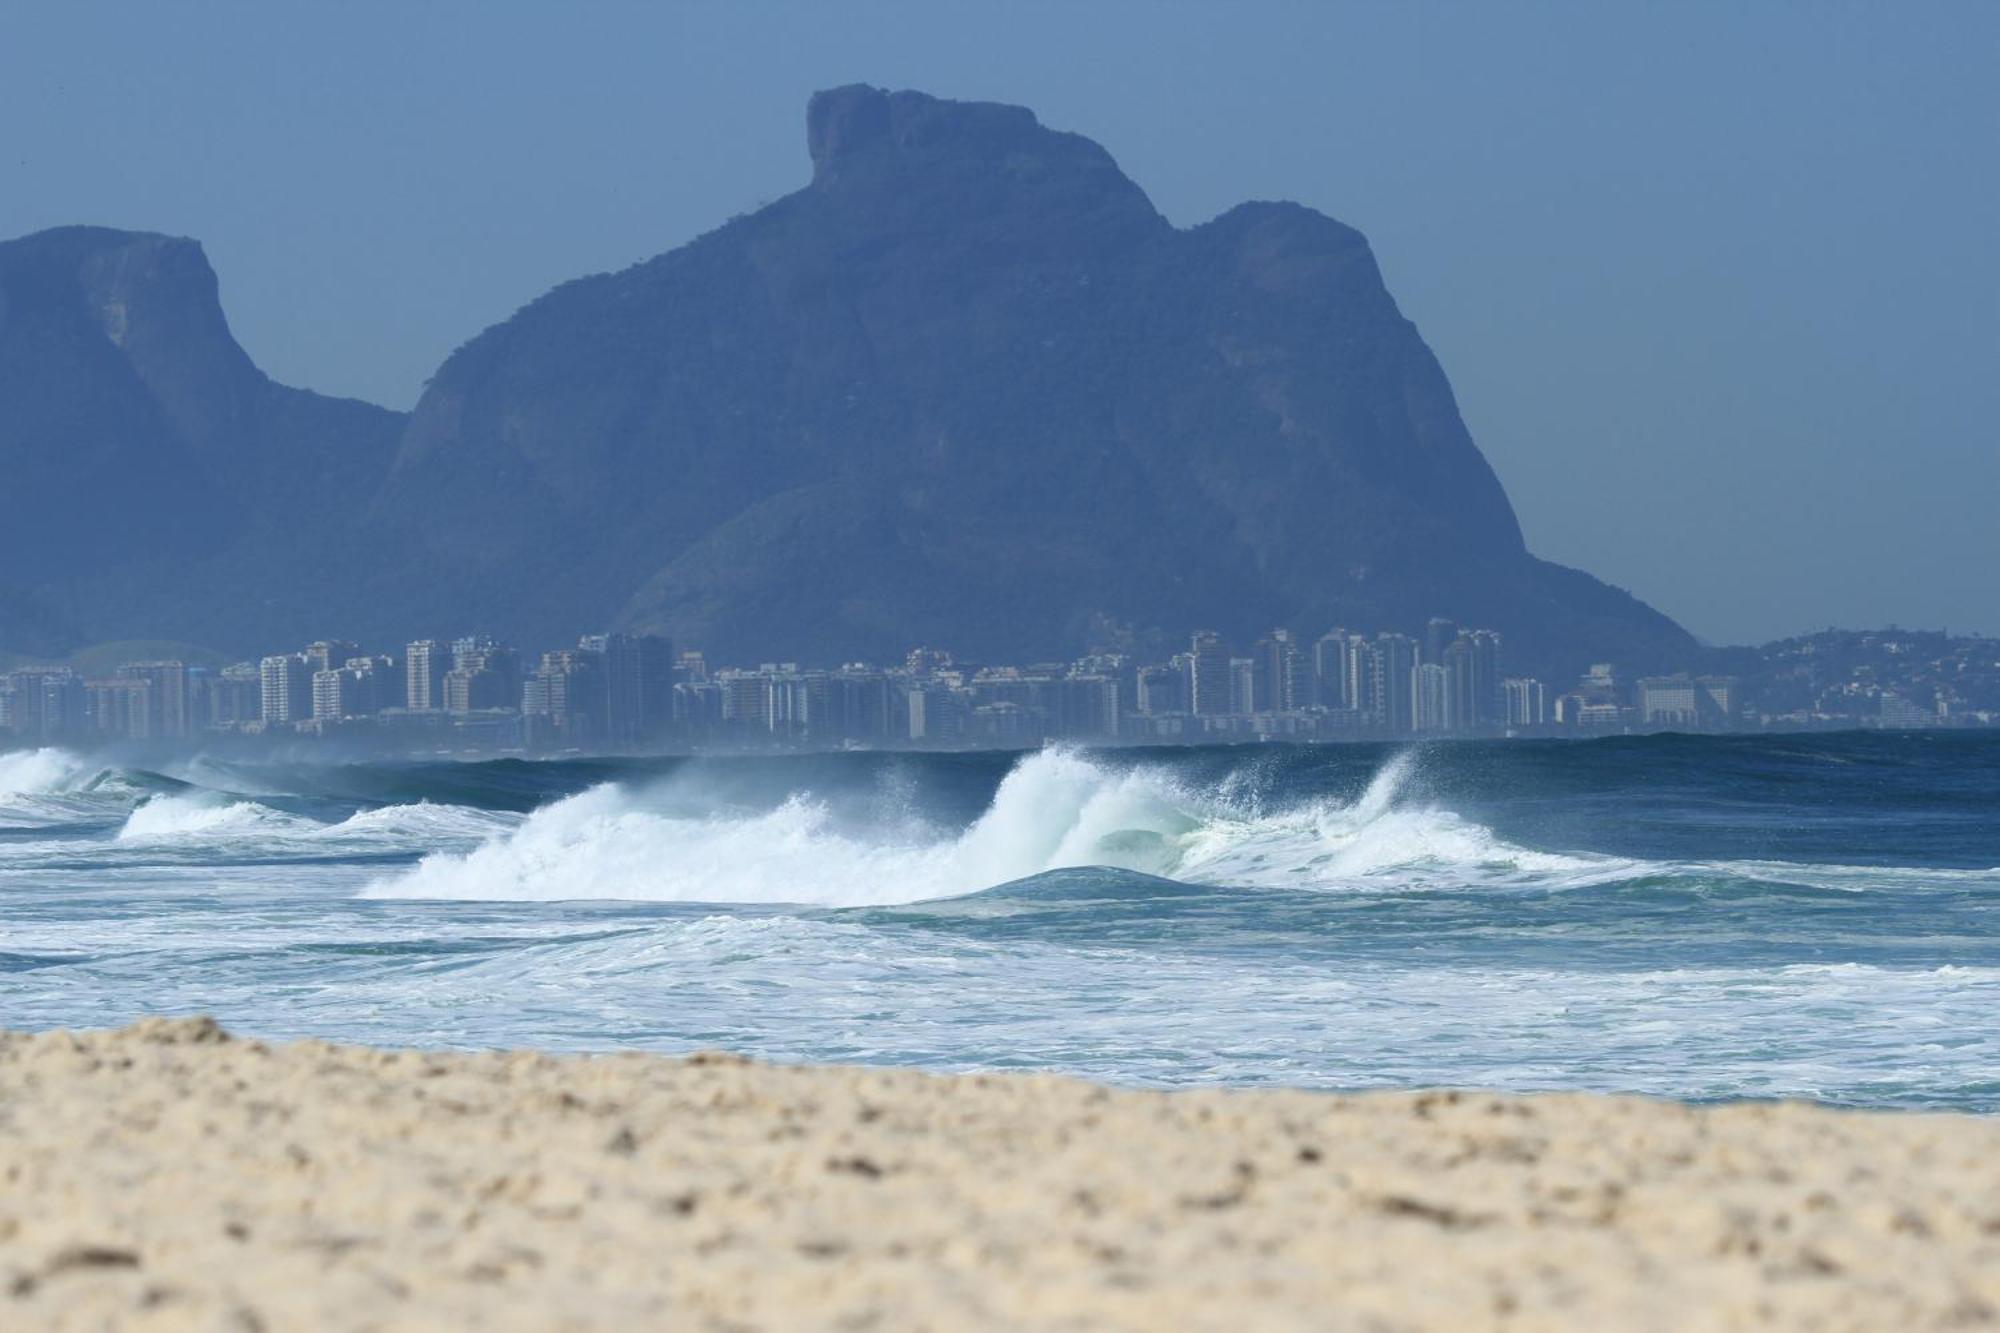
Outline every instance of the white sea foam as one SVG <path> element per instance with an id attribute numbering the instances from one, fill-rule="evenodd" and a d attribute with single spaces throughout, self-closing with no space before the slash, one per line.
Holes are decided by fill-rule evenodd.
<path id="1" fill-rule="evenodd" d="M 1741 860 L 1705 863 L 1700 869 L 1750 880 L 1781 883 L 1848 893 L 1875 892 L 1946 885 L 1977 887 L 2000 884 L 2000 867 L 1975 868 L 1907 867 Z"/>
<path id="2" fill-rule="evenodd" d="M 35 829 L 114 817 L 142 794 L 120 773 L 68 750 L 50 747 L 0 754 L 0 829 Z"/>
<path id="3" fill-rule="evenodd" d="M 200 838 L 239 837 L 255 834 L 281 834 L 313 829 L 313 822 L 300 819 L 251 801 L 232 801 L 211 794 L 191 792 L 155 795 L 131 811 L 115 838 L 122 843 L 160 843 Z"/>
<path id="4" fill-rule="evenodd" d="M 463 806 L 420 802 L 363 810 L 338 823 L 323 827 L 319 833 L 327 839 L 372 840 L 423 847 L 479 841 L 518 827 L 521 816 Z"/>
<path id="5" fill-rule="evenodd" d="M 80 756 L 68 751 L 51 747 L 0 754 L 0 797 L 54 794 L 70 791 L 85 783 L 97 770 Z"/>
<path id="6" fill-rule="evenodd" d="M 433 855 L 409 872 L 371 884 L 369 896 L 493 900 L 629 899 L 695 902 L 790 903 L 842 906 L 898 904 L 960 895 L 1056 869 L 1100 865 L 1200 883 L 1321 889 L 1363 884 L 1376 889 L 1461 882 L 1467 875 L 1557 877 L 1581 882 L 1625 874 L 1631 863 L 1610 858 L 1555 856 L 1510 846 L 1482 827 L 1450 812 L 1404 802 L 1414 762 L 1407 754 L 1390 762 L 1352 804 L 1321 800 L 1266 814 L 1229 782 L 1207 791 L 1190 788 L 1156 768 L 1110 768 L 1068 751 L 1051 749 L 1026 757 L 1005 777 L 984 814 L 957 835 L 917 832 L 906 821 L 886 828 L 842 826 L 823 802 L 797 792 L 773 810 L 689 814 L 646 792 L 607 784 L 537 810 L 518 827 L 471 850 Z"/>
<path id="7" fill-rule="evenodd" d="M 257 801 L 199 790 L 155 795 L 130 811 L 114 839 L 120 844 L 153 849 L 185 844 L 202 846 L 205 854 L 226 856 L 231 849 L 248 852 L 262 858 L 296 855 L 323 856 L 334 850 L 371 853 L 464 850 L 518 825 L 519 816 L 426 802 L 365 810 L 332 824 L 284 812 Z"/>

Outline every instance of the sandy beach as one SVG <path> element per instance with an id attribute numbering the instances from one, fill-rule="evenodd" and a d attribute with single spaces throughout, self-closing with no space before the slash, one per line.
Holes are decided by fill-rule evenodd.
<path id="1" fill-rule="evenodd" d="M 580 1328 L 1795 1329 L 1969 1328 L 2000 1324 L 2000 1123 L 1974 1117 L 1844 1113 L 1800 1105 L 1684 1106 L 1631 1098 L 1458 1093 L 1142 1092 L 1044 1076 L 947 1077 L 867 1068 L 773 1068 L 724 1055 L 557 1057 L 533 1053 L 439 1054 L 232 1039 L 207 1020 L 153 1020 L 113 1033 L 0 1035 L 0 1325 L 10 1329 Z"/>

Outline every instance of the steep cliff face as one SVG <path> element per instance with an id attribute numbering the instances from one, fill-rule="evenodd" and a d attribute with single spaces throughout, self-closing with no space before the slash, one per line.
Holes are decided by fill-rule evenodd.
<path id="1" fill-rule="evenodd" d="M 1277 624 L 1399 627 L 1442 613 L 1507 630 L 1525 662 L 1565 663 L 1595 653 L 1643 661 L 1690 646 L 1678 627 L 1622 593 L 1530 557 L 1501 486 L 1467 434 L 1439 365 L 1387 292 L 1363 236 L 1296 204 L 1247 204 L 1193 230 L 1174 229 L 1097 144 L 1040 126 L 1028 110 L 854 87 L 816 95 L 807 114 L 813 179 L 800 191 L 653 261 L 562 286 L 454 354 L 417 408 L 372 529 L 421 547 L 449 595 L 515 635 L 552 638 L 599 619 L 664 630 L 722 656 L 885 657 L 920 641 L 1016 657 L 1073 652 L 1108 634 L 1166 642 L 1202 625 L 1245 636 Z"/>
<path id="2" fill-rule="evenodd" d="M 88 637 L 170 636 L 253 645 L 266 630 L 306 622 L 312 598 L 339 595 L 326 556 L 386 475 L 403 421 L 398 413 L 276 385 L 258 370 L 228 332 L 214 274 L 197 243 L 182 238 L 72 226 L 0 244 L 0 529 L 0 578 L 37 589 L 36 606 L 61 606 L 66 622 Z M 10 637 L 49 639 L 51 612 L 9 617 Z"/>
<path id="3" fill-rule="evenodd" d="M 0 490 L 0 556 L 13 580 L 53 581 L 115 567 L 146 555 L 173 562 L 226 544 L 241 531 L 246 515 L 232 498 L 209 483 L 204 462 L 140 372 L 127 348 L 134 341 L 151 342 L 147 303 L 122 287 L 113 269 L 120 254 L 176 269 L 192 243 L 73 227 L 0 245 L 0 441 L 9 476 Z M 132 330 L 133 305 L 139 306 L 140 337 Z"/>

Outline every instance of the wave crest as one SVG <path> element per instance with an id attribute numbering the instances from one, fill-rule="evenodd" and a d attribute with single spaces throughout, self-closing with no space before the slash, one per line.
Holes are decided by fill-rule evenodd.
<path id="1" fill-rule="evenodd" d="M 68 750 L 48 747 L 0 754 L 0 829 L 38 829 L 80 824 L 96 824 L 116 817 L 147 790 L 121 769 L 109 768 Z"/>
<path id="2" fill-rule="evenodd" d="M 117 842 L 167 842 L 196 837 L 237 836 L 254 833 L 278 833 L 312 828 L 310 821 L 301 820 L 252 801 L 230 801 L 210 795 L 189 793 L 155 795 L 133 809 L 116 835 Z"/>
<path id="3" fill-rule="evenodd" d="M 598 899 L 879 906 L 958 896 L 1057 869 L 1102 866 L 1201 884 L 1326 889 L 1361 881 L 1377 889 L 1463 881 L 1466 875 L 1601 878 L 1627 863 L 1538 853 L 1508 845 L 1481 826 L 1447 811 L 1405 804 L 1416 760 L 1408 753 L 1390 760 L 1354 802 L 1314 801 L 1267 814 L 1228 779 L 1210 790 L 1191 788 L 1158 768 L 1113 768 L 1069 751 L 1050 749 L 1026 757 L 1007 774 L 979 819 L 955 835 L 902 823 L 845 826 L 811 793 L 795 792 L 773 810 L 690 813 L 671 811 L 658 796 L 608 783 L 536 810 L 516 828 L 467 852 L 433 854 L 407 872 L 374 882 L 364 892 L 371 897 L 495 900 Z"/>
<path id="4" fill-rule="evenodd" d="M 0 797 L 62 794 L 85 786 L 99 771 L 80 756 L 62 749 L 47 747 L 0 754 Z"/>

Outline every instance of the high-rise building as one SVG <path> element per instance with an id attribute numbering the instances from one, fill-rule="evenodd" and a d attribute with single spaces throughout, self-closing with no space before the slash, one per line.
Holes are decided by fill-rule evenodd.
<path id="1" fill-rule="evenodd" d="M 590 702 L 588 710 L 596 718 L 596 739 L 613 746 L 628 746 L 636 743 L 643 731 L 643 699 L 639 645 L 634 637 L 621 633 L 601 633 L 583 636 L 579 641 L 579 648 L 595 657 L 598 670 L 593 686 L 601 697 Z"/>
<path id="2" fill-rule="evenodd" d="M 450 666 L 446 646 L 438 639 L 424 639 L 411 642 L 406 646 L 404 707 L 412 711 L 436 711 L 444 707 L 444 678 Z"/>
<path id="3" fill-rule="evenodd" d="M 1445 688 L 1448 696 L 1447 715 L 1441 727 L 1448 730 L 1463 730 L 1476 726 L 1478 718 L 1476 672 L 1472 662 L 1473 650 L 1469 636 L 1462 634 L 1444 647 L 1442 656 L 1437 662 L 1445 671 Z"/>
<path id="4" fill-rule="evenodd" d="M 674 731 L 683 738 L 698 741 L 711 739 L 722 730 L 722 689 L 718 682 L 703 679 L 678 682 L 674 688 L 672 723 Z"/>
<path id="5" fill-rule="evenodd" d="M 208 726 L 234 728 L 259 720 L 261 716 L 261 680 L 259 667 L 255 663 L 243 662 L 226 667 L 207 681 L 206 722 Z"/>
<path id="6" fill-rule="evenodd" d="M 1374 714 L 1377 724 L 1393 734 L 1407 733 L 1414 726 L 1413 691 L 1413 670 L 1417 663 L 1417 646 L 1414 640 L 1402 634 L 1386 632 L 1378 635 L 1373 647 L 1374 663 Z"/>
<path id="7" fill-rule="evenodd" d="M 1313 656 L 1313 672 L 1315 683 L 1315 702 L 1325 708 L 1344 709 L 1353 707 L 1348 680 L 1348 630 L 1336 627 L 1315 642 Z"/>
<path id="8" fill-rule="evenodd" d="M 266 726 L 295 723 L 306 720 L 313 714 L 313 673 L 304 654 L 267 655 L 260 664 L 260 704 L 261 720 Z"/>
<path id="9" fill-rule="evenodd" d="M 671 731 L 673 717 L 673 690 L 675 682 L 675 658 L 671 641 L 661 634 L 637 635 L 640 709 L 637 738 L 642 741 L 661 739 Z"/>
<path id="10" fill-rule="evenodd" d="M 1412 692 L 1414 730 L 1421 733 L 1440 733 L 1456 729 L 1453 693 L 1451 687 L 1452 671 L 1445 664 L 1425 662 L 1415 665 Z"/>
<path id="11" fill-rule="evenodd" d="M 1256 663 L 1253 658 L 1238 657 L 1230 659 L 1230 699 L 1228 712 L 1235 715 L 1244 716 L 1258 712 L 1260 707 Z"/>
<path id="12" fill-rule="evenodd" d="M 1547 693 L 1542 681 L 1532 678 L 1508 678 L 1503 684 L 1505 704 L 1504 721 L 1508 727 L 1542 726 L 1549 721 Z"/>
<path id="13" fill-rule="evenodd" d="M 1938 720 L 1935 711 L 1897 690 L 1884 689 L 1880 692 L 1877 702 L 1878 723 L 1881 727 L 1891 729 L 1913 729 L 1932 725 Z"/>
<path id="14" fill-rule="evenodd" d="M 572 745 L 592 743 L 602 738 L 602 711 L 605 703 L 602 656 L 586 648 L 544 652 L 537 667 L 523 684 L 522 709 L 525 718 L 540 718 L 553 735 Z"/>
<path id="15" fill-rule="evenodd" d="M 740 732 L 769 731 L 769 701 L 767 684 L 761 672 L 731 670 L 719 673 L 717 679 L 722 689 L 721 721 L 730 729 Z"/>
<path id="16" fill-rule="evenodd" d="M 187 737 L 195 730 L 195 704 L 191 697 L 189 673 L 185 663 L 177 661 L 147 661 L 121 664 L 114 673 L 115 677 L 126 680 L 144 680 L 152 685 L 150 736 L 169 738 Z"/>
<path id="17" fill-rule="evenodd" d="M 1137 674 L 1135 706 L 1137 712 L 1143 715 L 1152 716 L 1186 711 L 1183 684 L 1183 672 L 1171 666 L 1150 666 L 1140 668 Z"/>
<path id="18" fill-rule="evenodd" d="M 1447 650 L 1459 636 L 1459 629 L 1455 621 L 1445 617 L 1431 617 L 1427 622 L 1423 644 L 1421 661 L 1428 663 L 1443 664 Z"/>
<path id="19" fill-rule="evenodd" d="M 373 669 L 364 666 L 344 664 L 338 667 L 314 672 L 312 678 L 312 719 L 317 722 L 330 722 L 369 714 L 376 711 Z M 363 662 L 367 659 L 352 659 Z"/>
<path id="20" fill-rule="evenodd" d="M 1372 718 L 1380 713 L 1379 676 L 1374 645 L 1362 634 L 1353 634 L 1348 637 L 1345 656 L 1343 707 Z"/>
<path id="21" fill-rule="evenodd" d="M 938 742 L 957 740 L 964 736 L 972 714 L 969 693 L 934 681 L 918 681 L 905 693 L 909 740 Z"/>
<path id="22" fill-rule="evenodd" d="M 1288 629 L 1277 628 L 1256 645 L 1256 712 L 1294 712 L 1309 703 L 1305 677 L 1305 664 L 1298 645 Z"/>
<path id="23" fill-rule="evenodd" d="M 84 680 L 73 671 L 59 670 L 44 674 L 41 683 L 41 716 L 48 739 L 80 736 L 86 728 Z"/>
<path id="24" fill-rule="evenodd" d="M 1110 738 L 1118 735 L 1121 723 L 1121 697 L 1119 683 L 1113 676 L 1101 674 L 1073 674 L 1058 684 L 1056 695 L 1057 704 L 1054 731 L 1061 736 L 1080 739 Z"/>
<path id="25" fill-rule="evenodd" d="M 605 633 L 583 636 L 578 647 L 597 656 L 601 667 L 599 681 L 605 698 L 594 710 L 598 718 L 598 739 L 611 746 L 629 747 L 665 732 L 671 724 L 673 712 L 674 661 L 670 641 L 661 636 Z"/>
<path id="26" fill-rule="evenodd" d="M 480 635 L 456 639 L 453 644 L 453 666 L 444 679 L 444 703 L 447 711 L 458 714 L 517 707 L 522 698 L 519 656 L 512 648 L 501 645 L 488 636 Z"/>
<path id="27" fill-rule="evenodd" d="M 864 666 L 857 665 L 842 668 L 831 676 L 831 688 L 841 720 L 842 734 L 850 739 L 866 742 L 881 742 L 907 735 L 907 723 L 901 717 L 902 700 L 887 674 Z"/>
<path id="28" fill-rule="evenodd" d="M 68 739 L 82 739 L 89 727 L 89 703 L 85 682 L 68 667 L 18 670 L 5 677 L 6 725 L 20 740 L 37 743 L 50 743 Z"/>
<path id="29" fill-rule="evenodd" d="M 1219 636 L 1211 632 L 1198 632 L 1192 636 L 1190 651 L 1190 711 L 1199 716 L 1219 716 L 1231 712 L 1232 678 L 1231 656 Z"/>
<path id="30" fill-rule="evenodd" d="M 1736 711 L 1738 683 L 1736 677 L 1708 675 L 1695 678 L 1697 706 L 1705 723 L 1716 726 L 1729 726 L 1736 720 Z"/>
<path id="31" fill-rule="evenodd" d="M 400 705 L 407 678 L 393 657 L 386 655 L 351 657 L 344 664 L 345 668 L 360 673 L 359 691 L 356 703 L 357 715 L 372 715 Z"/>
<path id="32" fill-rule="evenodd" d="M 89 730 L 98 737 L 105 739 L 149 740 L 160 736 L 158 689 L 154 680 L 143 675 L 119 676 L 106 680 L 85 681 Z"/>
<path id="33" fill-rule="evenodd" d="M 444 685 L 445 711 L 460 715 L 515 707 L 520 697 L 518 690 L 512 683 L 518 673 L 496 670 L 489 667 L 456 668 L 446 674 Z"/>
<path id="34" fill-rule="evenodd" d="M 1646 725 L 1691 727 L 1700 723 L 1700 710 L 1697 698 L 1697 687 L 1693 679 L 1684 672 L 1671 676 L 1642 678 L 1638 683 L 1638 708 L 1641 722 Z"/>
<path id="35" fill-rule="evenodd" d="M 1468 636 L 1471 647 L 1470 666 L 1472 678 L 1469 690 L 1472 708 L 1465 725 L 1476 727 L 1490 726 L 1500 720 L 1503 710 L 1500 688 L 1502 660 L 1502 638 L 1497 632 L 1489 630 L 1473 630 Z"/>
<path id="36" fill-rule="evenodd" d="M 215 721 L 211 710 L 214 688 L 219 675 L 213 667 L 190 665 L 184 668 L 185 686 L 186 734 L 194 734 L 210 728 Z"/>
<path id="37" fill-rule="evenodd" d="M 827 715 L 829 694 L 823 673 L 802 672 L 793 664 L 769 664 L 755 674 L 763 689 L 761 712 L 763 726 L 772 734 L 796 741 L 806 741 L 814 727 L 824 730 L 830 720 Z"/>

